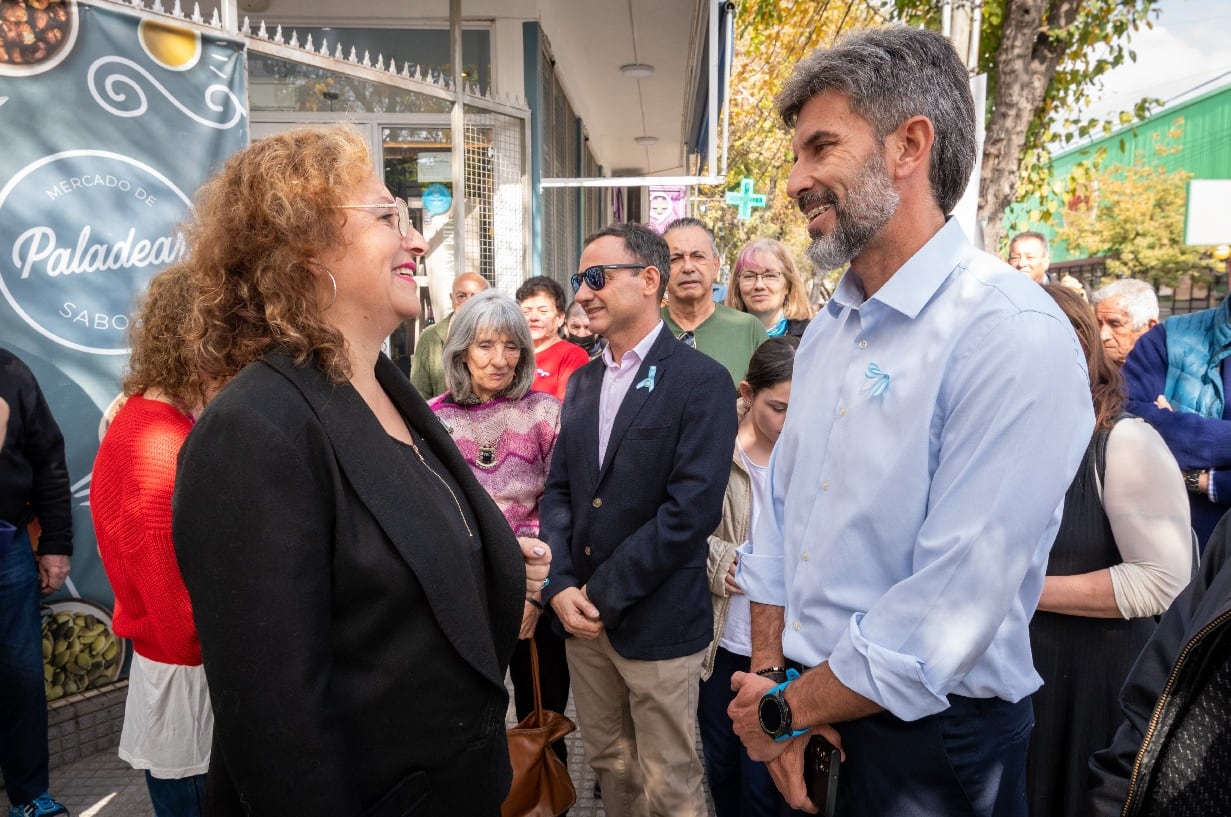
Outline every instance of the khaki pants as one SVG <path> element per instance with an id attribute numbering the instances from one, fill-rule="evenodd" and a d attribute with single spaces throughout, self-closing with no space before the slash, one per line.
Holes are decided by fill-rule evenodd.
<path id="1" fill-rule="evenodd" d="M 696 746 L 696 726 L 699 683 L 704 651 L 681 658 L 651 661 L 631 660 L 618 655 L 603 632 L 595 641 L 567 638 L 566 649 L 579 727 L 587 759 L 601 782 L 604 811 L 610 817 L 706 817 L 707 811 L 702 783 L 703 770 Z"/>

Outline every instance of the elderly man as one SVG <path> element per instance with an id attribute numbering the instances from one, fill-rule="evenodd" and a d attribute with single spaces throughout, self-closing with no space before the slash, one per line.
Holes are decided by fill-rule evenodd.
<path id="1" fill-rule="evenodd" d="M 1024 232 L 1012 237 L 1009 246 L 1008 263 L 1029 277 L 1038 284 L 1050 283 L 1047 271 L 1050 265 L 1050 253 L 1046 237 L 1039 232 Z"/>
<path id="2" fill-rule="evenodd" d="M 719 270 L 719 259 L 712 233 L 704 223 L 694 218 L 680 218 L 670 223 L 663 235 L 670 249 L 671 267 L 668 285 L 668 302 L 660 314 L 668 328 L 680 340 L 706 354 L 725 366 L 735 385 L 744 378 L 751 355 L 767 337 L 764 326 L 753 316 L 714 302 L 713 284 Z"/>
<path id="3" fill-rule="evenodd" d="M 975 115 L 966 70 L 950 43 L 937 32 L 892 26 L 856 33 L 802 60 L 778 98 L 779 113 L 793 132 L 794 165 L 786 188 L 808 220 L 816 268 L 849 267 L 797 354 L 790 410 L 771 465 L 770 490 L 738 577 L 752 603 L 752 665 L 757 672 L 733 676 L 738 693 L 729 711 L 751 757 L 769 762 L 774 780 L 792 806 L 814 809 L 805 792 L 803 760 L 810 730 L 823 732 L 846 750 L 837 795 L 838 814 L 873 817 L 1026 815 L 1025 760 L 1033 717 L 1029 695 L 1041 684 L 1031 656 L 1028 623 L 1040 597 L 1048 554 L 1059 525 L 1063 496 L 1091 439 L 1093 416 L 1083 352 L 1066 318 L 1042 289 L 971 245 L 950 214 L 968 183 L 975 155 Z"/>
<path id="4" fill-rule="evenodd" d="M 1084 299 L 1088 298 L 1085 288 L 1077 278 L 1067 273 L 1063 274 L 1057 282 L 1048 272 L 1050 264 L 1050 252 L 1047 239 L 1043 234 L 1036 232 L 1024 232 L 1017 235 L 1010 241 L 1008 263 L 1039 284 L 1058 283 L 1075 291 Z"/>
<path id="5" fill-rule="evenodd" d="M 1122 365 L 1139 338 L 1159 322 L 1159 304 L 1153 287 L 1147 282 L 1131 279 L 1121 279 L 1102 287 L 1093 294 L 1093 302 L 1104 348 L 1117 365 Z"/>
<path id="6" fill-rule="evenodd" d="M 707 579 L 708 536 L 719 523 L 736 428 L 735 390 L 719 364 L 676 341 L 658 316 L 669 263 L 666 242 L 647 226 L 621 223 L 587 238 L 573 287 L 593 329 L 609 341 L 599 360 L 590 362 L 571 376 L 546 490 L 541 502 L 541 533 L 554 551 L 549 585 L 544 592 L 567 635 L 566 652 L 586 759 L 598 773 L 606 815 L 617 817 L 704 817 L 707 812 L 695 736 L 701 665 L 712 634 L 712 610 Z"/>
<path id="7" fill-rule="evenodd" d="M 1158 430 L 1183 470 L 1189 495 L 1193 527 L 1202 548 L 1231 501 L 1231 404 L 1226 400 L 1231 388 L 1231 296 L 1217 307 L 1185 315 L 1172 316 L 1140 336 L 1122 367 L 1128 398 L 1126 410 L 1144 419 Z"/>
<path id="8" fill-rule="evenodd" d="M 410 377 L 410 381 L 425 399 L 429 399 L 446 391 L 442 358 L 442 353 L 452 317 L 468 298 L 487 289 L 490 284 L 477 272 L 465 272 L 455 278 L 450 292 L 451 312 L 443 320 L 428 327 L 422 332 L 416 344 Z"/>

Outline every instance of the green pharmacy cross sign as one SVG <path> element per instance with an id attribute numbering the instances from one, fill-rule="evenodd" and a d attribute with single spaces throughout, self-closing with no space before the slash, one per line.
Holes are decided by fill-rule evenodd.
<path id="1" fill-rule="evenodd" d="M 738 206 L 738 217 L 740 221 L 748 220 L 754 208 L 762 208 L 766 206 L 766 195 L 753 193 L 753 180 L 746 177 L 740 181 L 740 188 L 738 192 L 727 192 L 724 199 L 727 204 Z"/>

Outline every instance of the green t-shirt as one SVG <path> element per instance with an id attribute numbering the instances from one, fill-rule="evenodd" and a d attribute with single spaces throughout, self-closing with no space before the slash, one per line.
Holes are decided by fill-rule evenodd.
<path id="1" fill-rule="evenodd" d="M 750 356 L 768 337 L 760 320 L 749 314 L 715 303 L 715 312 L 693 331 L 696 348 L 726 367 L 736 385 L 746 376 Z M 670 315 L 668 307 L 662 307 L 661 316 L 672 334 L 678 337 L 683 331 Z"/>
<path id="2" fill-rule="evenodd" d="M 424 329 L 418 338 L 413 356 L 410 381 L 426 401 L 446 391 L 446 387 L 442 359 L 443 346 L 448 334 L 448 327 L 453 313 L 446 318 Z"/>

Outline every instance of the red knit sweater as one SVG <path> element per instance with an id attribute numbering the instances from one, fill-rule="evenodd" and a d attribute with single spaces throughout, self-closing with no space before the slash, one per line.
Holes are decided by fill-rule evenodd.
<path id="1" fill-rule="evenodd" d="M 192 421 L 171 405 L 137 396 L 128 399 L 106 432 L 95 461 L 91 483 L 90 504 L 100 556 L 115 593 L 113 628 L 118 635 L 131 639 L 138 655 L 167 664 L 198 665 L 202 663 L 200 644 L 195 629 L 189 597 L 180 574 L 171 539 L 172 500 L 178 453 L 192 426 Z"/>

